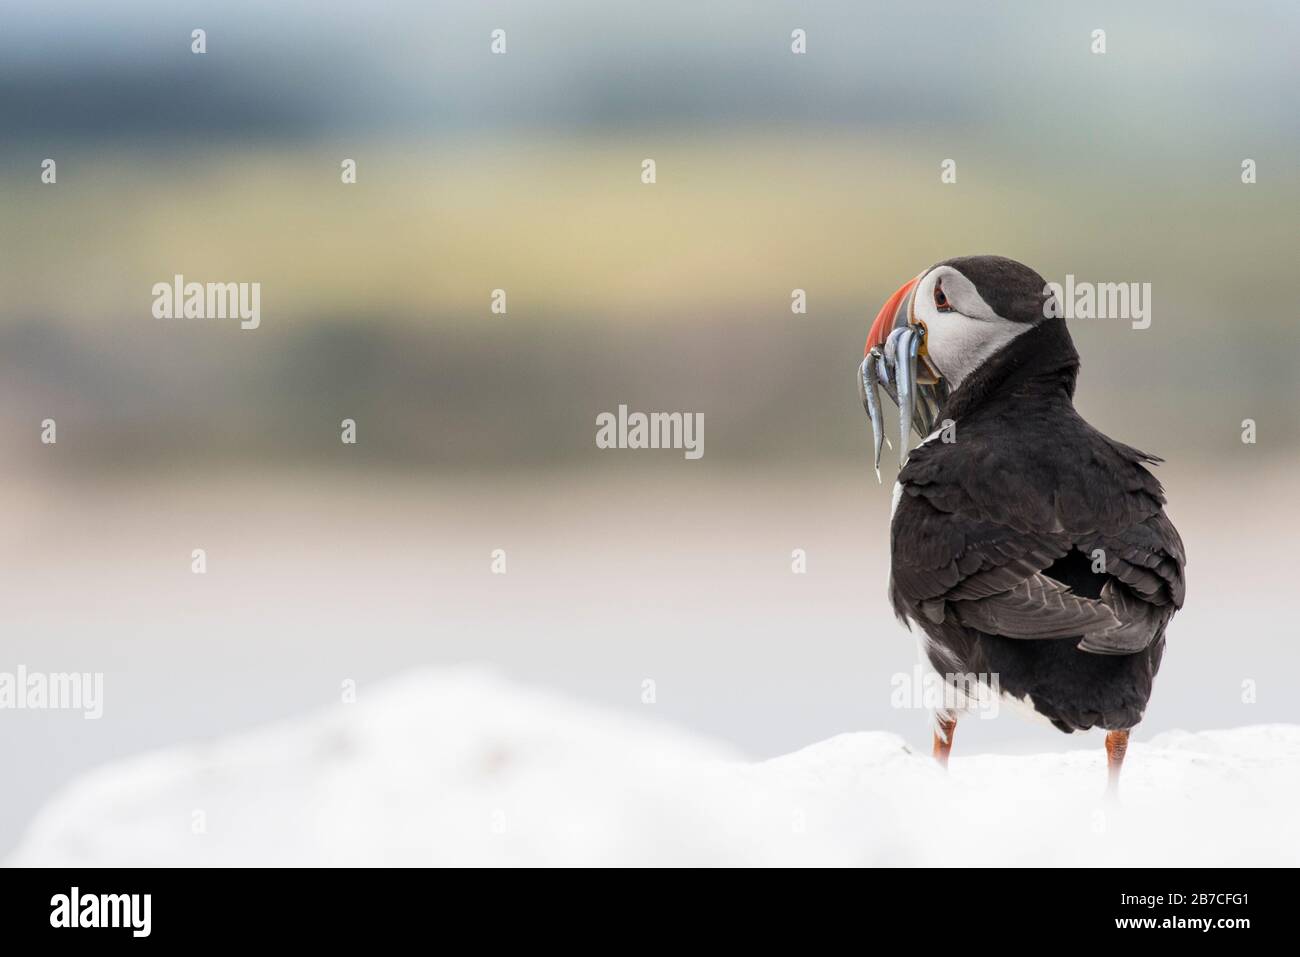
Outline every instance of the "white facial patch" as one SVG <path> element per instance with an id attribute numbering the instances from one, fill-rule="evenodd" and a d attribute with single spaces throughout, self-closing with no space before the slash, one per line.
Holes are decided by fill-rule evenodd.
<path id="1" fill-rule="evenodd" d="M 913 301 L 914 316 L 925 322 L 928 329 L 927 348 L 932 361 L 954 392 L 964 378 L 1017 337 L 1034 326 L 1029 323 L 1014 322 L 1000 316 L 985 302 L 971 282 L 950 266 L 939 266 L 927 273 L 918 284 Z M 939 282 L 952 311 L 940 312 L 934 302 L 934 286 Z"/>

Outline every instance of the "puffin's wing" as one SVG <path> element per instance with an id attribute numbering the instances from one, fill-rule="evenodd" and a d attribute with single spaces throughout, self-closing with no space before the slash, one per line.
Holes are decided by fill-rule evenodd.
<path id="1" fill-rule="evenodd" d="M 1102 602 L 1076 595 L 1066 586 L 1040 573 L 1031 576 L 1009 590 L 982 599 L 951 602 L 950 606 L 959 622 L 982 632 L 1011 638 L 1040 639 L 1058 638 L 1107 632 L 1120 627 L 1120 622 L 1110 607 Z"/>
<path id="2" fill-rule="evenodd" d="M 1184 575 L 1185 555 L 1181 538 L 1165 513 L 1161 511 L 1117 534 L 1097 537 L 1086 546 L 1090 554 L 1103 554 L 1109 581 L 1102 587 L 1101 600 L 1113 610 L 1121 626 L 1105 633 L 1086 635 L 1079 645 L 1081 650 L 1102 654 L 1128 654 L 1145 648 L 1160 636 L 1175 610 L 1182 607 L 1185 593 Z"/>
<path id="3" fill-rule="evenodd" d="M 894 590 L 909 606 L 922 606 L 934 621 L 935 603 L 958 602 L 972 603 L 1009 594 L 1068 553 L 1072 544 L 1063 534 L 1022 531 L 986 518 L 975 517 L 963 511 L 946 512 L 935 506 L 927 497 L 903 493 L 893 519 L 892 568 Z M 1033 600 L 1025 590 L 1019 598 L 1008 599 L 1015 605 Z M 1040 589 L 1034 593 L 1044 600 L 1048 595 Z"/>
<path id="4" fill-rule="evenodd" d="M 1081 636 L 1080 650 L 1103 654 L 1129 654 L 1146 647 L 1158 636 L 1182 598 L 1182 549 L 1176 532 L 1161 511 L 1118 533 L 1079 540 L 1064 531 L 1034 532 L 1020 530 L 960 511 L 949 512 L 937 509 L 927 496 L 902 494 L 895 517 L 892 546 L 894 592 L 903 601 L 900 614 L 914 608 L 935 624 L 951 615 L 958 623 L 984 633 L 1019 639 L 1042 639 Z M 1079 595 L 1045 572 L 1075 547 L 1089 555 L 1098 547 L 1105 553 L 1107 580 L 1098 599 Z"/>
<path id="5" fill-rule="evenodd" d="M 1182 540 L 1162 509 L 1116 534 L 1096 535 L 1080 546 L 1092 553 L 1099 549 L 1105 558 L 1106 571 L 1126 587 L 1138 599 L 1160 607 L 1182 608 L 1185 591 L 1183 572 L 1185 556 Z"/>

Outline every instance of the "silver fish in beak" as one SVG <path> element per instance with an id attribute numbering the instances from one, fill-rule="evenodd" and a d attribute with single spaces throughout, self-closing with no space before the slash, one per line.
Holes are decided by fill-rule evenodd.
<path id="1" fill-rule="evenodd" d="M 876 475 L 879 481 L 879 460 L 882 441 L 887 441 L 876 386 L 882 386 L 899 409 L 900 470 L 907 460 L 909 431 L 915 431 L 922 440 L 933 432 L 941 410 L 948 397 L 948 386 L 941 373 L 929 359 L 927 344 L 928 330 L 924 322 L 915 318 L 911 305 L 920 275 L 898 290 L 884 305 L 873 324 L 859 373 L 859 392 L 873 428 Z"/>
<path id="2" fill-rule="evenodd" d="M 873 433 L 874 447 L 873 465 L 878 483 L 881 483 L 880 462 L 883 443 L 886 439 L 878 389 L 881 373 L 888 379 L 888 369 L 884 364 L 881 350 L 877 347 L 866 355 L 860 367 L 858 381 L 860 396 L 870 421 Z"/>

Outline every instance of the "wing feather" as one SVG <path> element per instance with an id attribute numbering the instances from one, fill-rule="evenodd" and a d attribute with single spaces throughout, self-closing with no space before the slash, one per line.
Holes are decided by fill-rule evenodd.
<path id="1" fill-rule="evenodd" d="M 1133 654 L 1156 641 L 1185 596 L 1183 543 L 1165 513 L 1159 485 L 1141 465 L 1150 459 L 1091 430 L 1077 440 L 1088 443 L 1089 455 L 1071 458 L 1073 471 L 1062 470 L 1051 483 L 1029 482 L 1023 474 L 1007 473 L 1005 487 L 973 477 L 989 462 L 990 448 L 967 430 L 961 443 L 943 446 L 934 443 L 915 449 L 900 479 L 903 489 L 892 527 L 892 591 L 899 616 L 942 624 L 949 616 L 974 631 L 1017 639 L 1080 637 L 1079 649 L 1096 654 Z M 1085 597 L 1045 572 L 1074 549 L 1094 562 L 1100 548 L 1106 579 L 1098 598 Z"/>
<path id="2" fill-rule="evenodd" d="M 1009 589 L 985 598 L 952 602 L 952 606 L 956 617 L 961 623 L 986 633 L 1012 638 L 1036 639 L 1059 638 L 1110 631 L 1120 627 L 1120 621 L 1110 607 L 1103 602 L 1075 595 L 1068 587 L 1040 573 L 1034 573 Z"/>

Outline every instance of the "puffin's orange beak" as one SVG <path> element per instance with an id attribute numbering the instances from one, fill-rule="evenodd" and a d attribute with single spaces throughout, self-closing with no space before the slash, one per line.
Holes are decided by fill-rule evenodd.
<path id="1" fill-rule="evenodd" d="M 884 304 L 877 315 L 871 327 L 864 351 L 864 356 L 877 346 L 882 346 L 895 326 L 900 310 L 910 311 L 910 296 L 924 272 L 912 279 L 897 290 Z"/>

